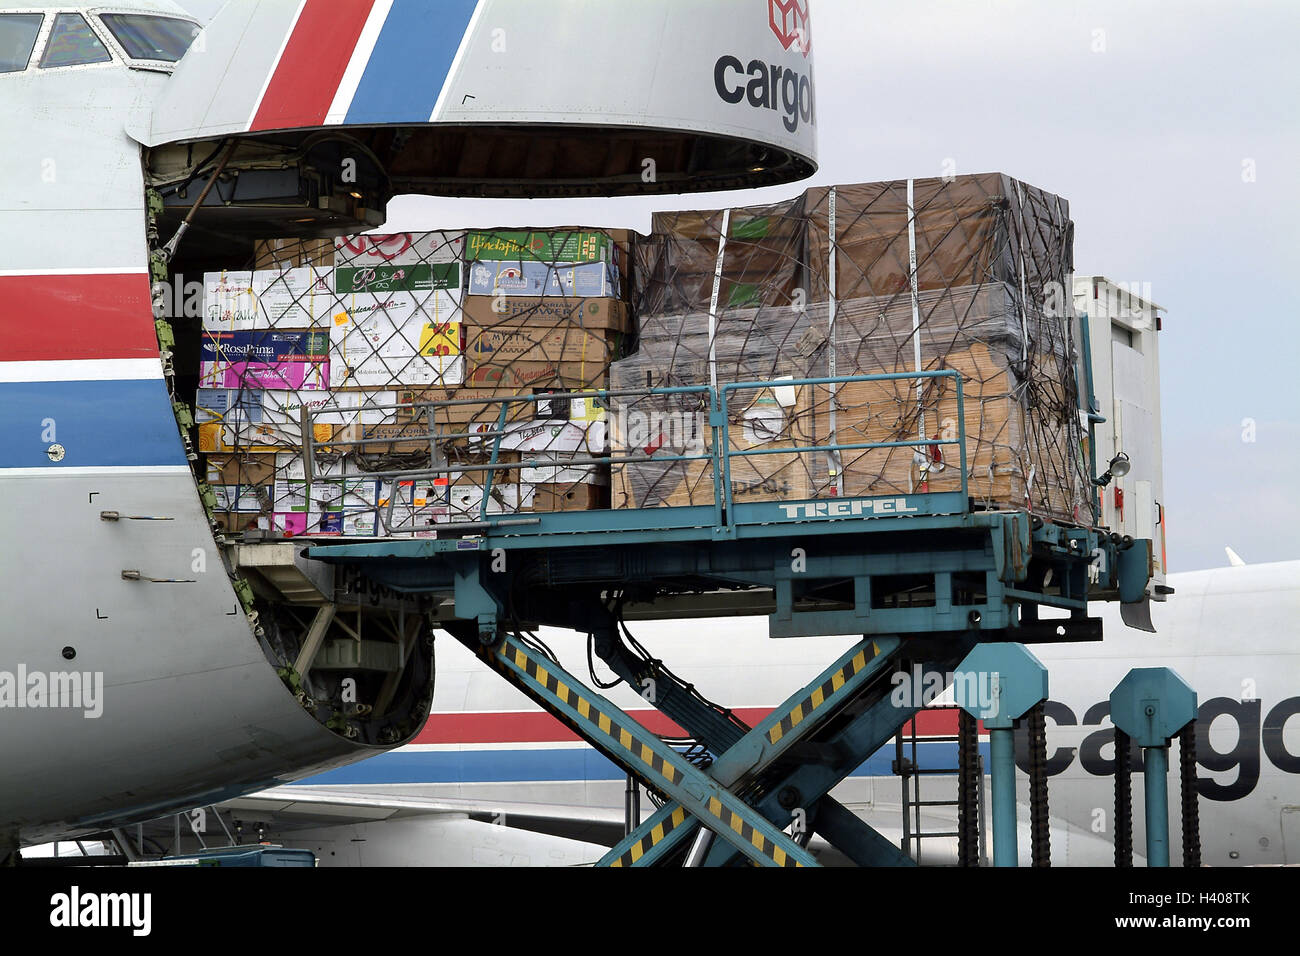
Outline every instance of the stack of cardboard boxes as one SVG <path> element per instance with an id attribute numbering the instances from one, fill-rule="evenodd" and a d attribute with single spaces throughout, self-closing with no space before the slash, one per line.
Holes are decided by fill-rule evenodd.
<path id="1" fill-rule="evenodd" d="M 810 287 L 816 301 L 831 287 L 831 261 L 835 262 L 836 322 L 830 339 L 838 375 L 947 370 L 959 372 L 963 379 L 968 492 L 980 508 L 1025 509 L 1065 522 L 1092 523 L 1092 498 L 1081 425 L 1075 324 L 1066 294 L 1073 266 L 1073 227 L 1066 202 L 1058 196 L 998 173 L 954 177 L 815 188 L 805 193 Z M 815 403 L 824 423 L 835 407 L 839 442 L 950 438 L 957 436 L 958 409 L 953 381 L 945 378 L 918 383 L 908 379 L 846 386 L 833 396 L 821 389 Z M 954 491 L 961 487 L 960 448 L 949 444 L 938 452 L 912 447 L 844 453 L 838 474 L 827 476 L 826 487 L 846 495 L 895 494 L 917 490 Z"/>
<path id="2" fill-rule="evenodd" d="M 787 203 L 742 209 L 656 214 L 649 238 L 593 229 L 445 232 L 259 244 L 254 271 L 208 275 L 198 412 L 201 445 L 224 524 L 302 534 L 376 535 L 376 513 L 391 506 L 395 523 L 425 533 L 488 515 L 580 509 L 713 505 L 720 489 L 738 504 L 960 489 L 960 448 L 951 444 L 936 450 L 909 442 L 955 438 L 964 412 L 968 491 L 980 508 L 1026 508 L 1059 520 L 1090 523 L 1091 496 L 1080 424 L 1074 331 L 1066 294 L 1073 231 L 1062 199 L 999 174 L 811 189 Z M 303 408 L 313 406 L 319 467 L 314 482 L 302 470 Z M 447 475 L 388 481 L 381 476 L 430 470 L 430 434 Z M 797 383 L 799 379 L 885 374 L 901 378 L 834 385 Z M 727 386 L 724 423 L 710 422 L 709 385 Z M 959 409 L 954 378 L 908 378 L 917 371 L 954 371 L 962 378 L 965 404 Z M 730 451 L 729 474 L 715 474 L 709 459 L 720 442 Z M 833 451 L 828 445 L 895 443 L 896 447 Z M 487 490 L 489 452 L 499 436 L 497 470 Z"/>
<path id="3" fill-rule="evenodd" d="M 196 421 L 221 524 L 232 531 L 258 526 L 288 534 L 382 534 L 376 513 L 391 508 L 393 523 L 432 534 L 437 525 L 478 519 L 488 472 L 470 469 L 439 477 L 390 483 L 371 476 L 428 466 L 432 424 L 440 455 L 452 469 L 483 465 L 504 406 L 506 427 L 498 463 L 529 465 L 494 473 L 487 513 L 608 507 L 608 468 L 574 463 L 606 452 L 604 407 L 590 391 L 608 387 L 608 370 L 631 326 L 625 296 L 628 235 L 570 229 L 526 232 L 449 232 L 351 237 L 330 242 L 259 242 L 256 270 L 207 275 Z M 312 418 L 319 466 L 314 482 L 302 467 L 303 406 L 325 409 Z M 426 402 L 450 402 L 437 408 L 428 422 Z M 555 392 L 575 393 L 562 401 L 544 397 Z M 503 405 L 499 398 L 529 398 Z"/>
<path id="4" fill-rule="evenodd" d="M 1072 265 L 1072 227 L 1064 200 L 999 174 L 818 188 L 782 205 L 725 211 L 658 214 L 651 237 L 637 244 L 633 299 L 641 330 L 640 351 L 613 365 L 612 386 L 683 385 L 953 370 L 963 377 L 968 492 L 981 508 L 1026 508 L 1064 521 L 1091 522 L 1090 486 L 1084 462 L 1072 320 L 1063 294 Z M 737 502 L 958 490 L 961 486 L 960 448 L 906 445 L 909 440 L 958 438 L 957 392 L 952 378 L 894 380 L 733 392 L 727 408 L 731 498 Z M 722 480 L 706 464 L 653 460 L 614 466 L 614 506 L 711 505 Z M 615 455 L 676 456 L 712 445 L 710 428 L 697 436 L 679 422 L 681 397 L 654 396 L 616 414 Z M 901 442 L 900 447 L 830 451 L 826 446 Z M 823 451 L 783 451 L 813 445 Z M 760 449 L 771 454 L 735 456 Z"/>

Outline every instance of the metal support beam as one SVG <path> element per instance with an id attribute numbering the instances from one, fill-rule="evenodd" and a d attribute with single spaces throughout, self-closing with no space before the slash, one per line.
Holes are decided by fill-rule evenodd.
<path id="1" fill-rule="evenodd" d="M 888 667 L 901 643 L 897 638 L 882 638 L 875 641 L 864 641 L 845 653 L 811 683 L 795 694 L 719 756 L 707 772 L 711 778 L 734 793 L 802 740 L 811 738 L 826 718 L 857 696 L 865 686 Z M 692 835 L 691 828 L 671 825 L 676 806 L 668 804 L 625 838 L 602 859 L 602 865 L 650 865 Z M 792 807 L 782 807 L 779 802 L 766 800 L 759 809 L 767 821 L 789 820 Z M 814 801 L 808 801 L 801 809 L 808 813 Z M 711 857 L 722 849 L 715 845 Z"/>
<path id="2" fill-rule="evenodd" d="M 490 664 L 551 713 L 563 719 L 599 751 L 647 785 L 666 794 L 753 861 L 763 866 L 817 866 L 815 858 L 756 812 L 741 799 L 716 782 L 610 702 L 592 692 L 556 664 L 513 635 L 505 635 L 494 647 L 478 646 L 475 650 Z M 473 637 L 468 642 L 462 632 L 456 637 L 473 647 Z"/>
<path id="3" fill-rule="evenodd" d="M 959 709 L 958 736 L 958 867 L 978 867 L 980 860 L 979 839 L 981 802 L 979 798 L 981 778 L 978 747 L 977 722 L 967 710 Z"/>
<path id="4" fill-rule="evenodd" d="M 963 661 L 955 676 L 956 702 L 973 716 L 982 720 L 990 735 L 994 861 L 995 867 L 1014 867 L 1018 865 L 1014 730 L 1014 722 L 1048 696 L 1048 671 L 1022 644 L 980 644 Z"/>
<path id="5" fill-rule="evenodd" d="M 640 824 L 640 793 L 639 784 L 635 776 L 629 774 L 626 779 L 625 800 L 625 834 L 629 834 Z"/>
<path id="6" fill-rule="evenodd" d="M 843 853 L 858 866 L 885 867 L 910 867 L 915 865 L 913 860 L 887 839 L 838 802 L 828 797 L 824 797 L 816 803 L 816 813 L 813 824 L 813 832 L 821 836 Z"/>
<path id="7" fill-rule="evenodd" d="M 1147 842 L 1147 866 L 1152 867 L 1169 867 L 1169 832 L 1167 783 L 1168 761 L 1168 747 L 1151 747 L 1146 749 L 1144 765 L 1145 798 L 1145 815 Z"/>
<path id="8" fill-rule="evenodd" d="M 1197 716 L 1197 694 L 1181 677 L 1168 668 L 1136 668 L 1130 671 L 1110 695 L 1112 721 L 1118 730 L 1132 738 L 1144 751 L 1147 866 L 1154 867 L 1169 867 L 1169 830 L 1167 782 L 1169 741 Z"/>
<path id="9" fill-rule="evenodd" d="M 305 677 L 310 669 L 321 646 L 326 632 L 336 613 L 336 604 L 330 603 L 319 607 L 304 639 L 293 668 L 300 677 Z"/>
<path id="10" fill-rule="evenodd" d="M 992 728 L 990 732 L 994 858 L 994 867 L 1016 867 L 1018 862 L 1014 744 L 1014 731 L 1009 728 Z"/>
<path id="11" fill-rule="evenodd" d="M 912 859 L 852 814 L 847 817 L 835 809 L 838 805 L 829 795 L 829 791 L 857 768 L 918 712 L 916 707 L 896 704 L 892 692 L 883 694 L 870 704 L 860 699 L 848 705 L 859 713 L 830 736 L 820 735 L 816 742 L 822 755 L 831 755 L 829 759 L 803 761 L 783 775 L 767 774 L 762 781 L 765 794 L 754 806 L 774 821 L 789 820 L 791 813 L 787 799 L 793 795 L 806 807 L 813 831 L 824 837 L 856 864 L 862 866 L 913 866 Z M 939 673 L 949 673 L 972 646 L 973 637 L 966 637 L 944 652 L 949 655 L 929 661 L 925 666 Z M 715 848 L 712 859 L 720 865 L 734 858 L 734 853 Z"/>

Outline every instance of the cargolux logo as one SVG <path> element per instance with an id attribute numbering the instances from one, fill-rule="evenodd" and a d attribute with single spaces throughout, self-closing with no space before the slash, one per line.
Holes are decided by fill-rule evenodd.
<path id="1" fill-rule="evenodd" d="M 765 59 L 753 58 L 746 61 L 740 56 L 725 54 L 715 62 L 714 77 L 716 94 L 726 103 L 736 105 L 747 103 L 750 108 L 772 111 L 778 115 L 785 130 L 792 135 L 802 126 L 816 126 L 815 86 L 810 61 L 805 73 Z M 809 58 L 811 43 L 808 22 L 808 0 L 768 0 L 770 25 L 785 50 L 802 52 L 805 59 Z"/>
<path id="2" fill-rule="evenodd" d="M 811 38 L 808 0 L 769 0 L 769 14 L 770 26 L 785 50 L 789 51 L 794 46 L 807 58 L 811 50 Z"/>

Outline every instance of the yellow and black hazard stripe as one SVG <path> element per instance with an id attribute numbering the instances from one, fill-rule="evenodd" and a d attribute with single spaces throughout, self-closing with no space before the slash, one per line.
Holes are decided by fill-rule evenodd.
<path id="1" fill-rule="evenodd" d="M 679 803 L 668 817 L 654 826 L 648 833 L 634 844 L 616 860 L 610 863 L 610 867 L 627 867 L 636 863 L 657 844 L 686 821 L 688 816 L 684 807 Z"/>
<path id="2" fill-rule="evenodd" d="M 674 786 L 682 781 L 683 774 L 654 749 L 641 741 L 619 722 L 592 705 L 589 700 L 551 673 L 532 656 L 515 646 L 507 644 L 500 649 L 499 653 L 564 703 L 578 712 L 583 719 L 595 723 L 602 733 L 616 740 L 626 750 L 661 777 Z"/>
<path id="3" fill-rule="evenodd" d="M 879 653 L 879 646 L 872 641 L 869 657 L 867 647 L 863 647 L 839 670 L 796 705 L 766 732 L 770 743 L 775 744 L 835 694 L 856 674 L 864 669 L 869 659 L 874 659 Z"/>
<path id="4" fill-rule="evenodd" d="M 762 855 L 774 861 L 778 866 L 787 867 L 803 866 L 800 862 L 788 854 L 760 832 L 756 830 L 740 816 L 729 809 L 716 797 L 709 797 L 706 805 L 708 812 L 714 816 L 757 849 Z"/>
<path id="5" fill-rule="evenodd" d="M 547 670 L 536 658 L 507 641 L 491 654 L 491 661 L 505 674 L 511 677 L 533 696 L 537 695 L 536 690 L 518 681 L 518 674 L 511 671 L 512 664 L 552 695 L 579 713 L 584 720 L 599 727 L 603 734 L 617 741 L 626 750 L 673 785 L 681 784 L 685 777 L 681 770 L 666 760 L 651 747 L 641 742 L 618 721 L 591 704 L 589 700 Z M 799 866 L 803 865 L 726 806 L 715 796 L 711 796 L 704 805 L 707 813 L 732 830 L 764 856 L 780 866 Z M 582 735 L 602 749 L 595 735 L 583 731 Z M 864 658 L 859 667 L 866 665 Z"/>

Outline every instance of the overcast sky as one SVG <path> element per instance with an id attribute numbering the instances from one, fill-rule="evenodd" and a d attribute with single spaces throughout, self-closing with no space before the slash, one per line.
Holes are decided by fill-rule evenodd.
<path id="1" fill-rule="evenodd" d="M 1286 532 L 1300 525 L 1300 338 L 1294 288 L 1300 259 L 1300 92 L 1300 2 L 1200 2 L 1016 0 L 811 0 L 817 83 L 820 171 L 808 184 L 726 195 L 595 201 L 397 199 L 389 209 L 394 231 L 471 226 L 581 224 L 647 229 L 653 209 L 704 208 L 785 199 L 812 185 L 940 176 L 948 159 L 960 174 L 999 170 L 1065 197 L 1076 225 L 1076 271 L 1144 285 L 1167 312 L 1161 342 L 1165 483 L 1171 571 L 1223 565 L 1225 544 L 1251 563 L 1300 558 L 1300 540 Z M 201 16 L 221 7 L 220 0 L 180 0 Z M 1242 440 L 1250 420 L 1255 440 Z"/>

